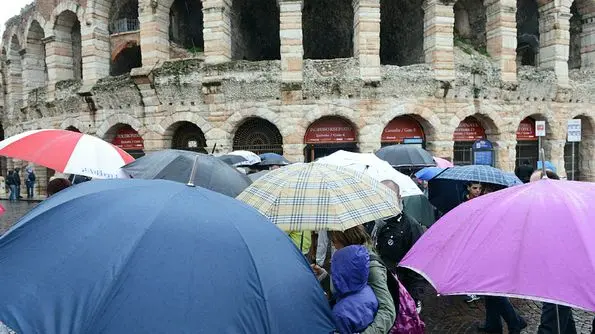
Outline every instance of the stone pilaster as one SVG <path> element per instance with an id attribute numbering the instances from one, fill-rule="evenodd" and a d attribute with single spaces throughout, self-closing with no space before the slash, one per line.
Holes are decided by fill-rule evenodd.
<path id="1" fill-rule="evenodd" d="M 143 66 L 151 67 L 169 59 L 169 28 L 170 20 L 169 18 L 170 8 L 165 6 L 162 1 L 139 1 L 139 5 L 145 6 L 139 10 L 140 36 L 140 41 L 142 53 L 142 62 Z"/>
<path id="2" fill-rule="evenodd" d="M 21 56 L 17 55 L 18 59 L 11 59 L 6 62 L 7 70 L 7 80 L 6 84 L 7 94 L 7 104 L 8 114 L 9 118 L 14 118 L 19 116 L 21 108 L 23 104 L 23 88 L 22 67 Z"/>
<path id="3" fill-rule="evenodd" d="M 454 141 L 450 140 L 437 140 L 427 141 L 426 145 L 426 149 L 431 152 L 433 156 L 452 160 L 454 156 Z"/>
<path id="4" fill-rule="evenodd" d="M 210 64 L 216 64 L 228 62 L 232 59 L 232 55 L 231 20 L 230 16 L 231 8 L 231 0 L 202 0 L 203 10 L 203 25 L 204 45 L 205 63 Z"/>
<path id="5" fill-rule="evenodd" d="M 380 61 L 380 0 L 353 0 L 354 14 L 354 57 L 359 60 L 360 72 L 361 79 L 365 82 L 378 82 L 381 80 Z"/>
<path id="6" fill-rule="evenodd" d="M 98 80 L 109 75 L 110 61 L 110 41 L 107 29 L 99 28 L 95 28 L 82 36 L 82 57 L 84 78 L 83 78 L 86 83 L 94 83 Z"/>
<path id="7" fill-rule="evenodd" d="M 593 161 L 593 157 L 595 157 L 595 136 L 591 134 L 587 136 L 583 135 L 583 139 L 582 139 L 578 153 L 580 156 L 579 162 L 580 166 L 579 166 L 581 173 L 581 181 L 595 182 L 595 161 Z"/>
<path id="8" fill-rule="evenodd" d="M 496 140 L 495 143 L 495 167 L 496 167 L 505 171 L 514 171 L 515 167 L 516 153 L 516 139 L 509 136 L 509 138 L 504 138 L 501 140 Z"/>
<path id="9" fill-rule="evenodd" d="M 279 0 L 280 16 L 281 70 L 282 68 L 281 80 L 284 85 L 301 85 L 303 78 L 303 56 L 304 52 L 303 47 L 302 18 L 303 0 Z"/>
<path id="10" fill-rule="evenodd" d="M 507 82 L 517 82 L 516 55 L 517 39 L 516 16 L 516 0 L 485 0 L 484 4 L 486 8 L 486 25 L 487 51 L 497 64 L 500 70 L 501 80 Z"/>
<path id="11" fill-rule="evenodd" d="M 46 62 L 48 74 L 47 91 L 46 95 L 49 100 L 54 100 L 55 86 L 58 81 L 61 80 L 60 75 L 63 73 L 58 64 L 61 59 L 59 52 L 59 48 L 55 36 L 48 36 L 41 41 L 45 44 L 46 54 Z"/>
<path id="12" fill-rule="evenodd" d="M 557 174 L 561 176 L 565 176 L 566 174 L 564 154 L 564 150 L 566 143 L 566 139 L 546 139 L 543 143 L 544 150 L 546 155 L 545 159 L 546 161 L 550 160 L 557 170 Z"/>
<path id="13" fill-rule="evenodd" d="M 539 66 L 543 68 L 552 69 L 556 76 L 558 85 L 562 87 L 569 87 L 568 69 L 568 65 L 570 33 L 570 26 L 569 21 L 571 16 L 569 7 L 564 4 L 559 4 L 557 0 L 539 7 L 540 52 L 539 53 Z"/>
<path id="14" fill-rule="evenodd" d="M 424 45 L 425 59 L 426 63 L 430 64 L 434 72 L 434 79 L 444 81 L 452 81 L 455 77 L 454 52 L 454 12 L 453 5 L 454 1 L 448 0 L 425 0 L 423 5 L 424 13 Z"/>
<path id="15" fill-rule="evenodd" d="M 592 12 L 583 16 L 583 21 L 582 28 L 583 30 L 581 38 L 581 67 L 595 67 L 595 12 Z"/>

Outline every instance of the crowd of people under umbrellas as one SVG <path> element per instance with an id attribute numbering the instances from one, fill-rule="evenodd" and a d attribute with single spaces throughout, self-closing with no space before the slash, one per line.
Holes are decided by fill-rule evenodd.
<path id="1" fill-rule="evenodd" d="M 288 235 L 309 261 L 313 272 L 319 280 L 333 308 L 338 333 L 414 333 L 423 332 L 423 321 L 415 315 L 402 313 L 409 311 L 403 303 L 403 297 L 393 291 L 391 278 L 394 274 L 410 296 L 416 313 L 423 314 L 422 300 L 428 285 L 423 277 L 409 269 L 398 267 L 399 263 L 427 229 L 408 210 L 401 193 L 400 185 L 388 178 L 380 182 L 395 193 L 398 200 L 394 204 L 402 211 L 398 215 L 373 221 L 342 231 L 291 231 Z M 470 304 L 484 298 L 486 313 L 485 321 L 476 328 L 481 332 L 492 333 L 503 333 L 502 318 L 505 322 L 509 333 L 519 333 L 528 325 L 506 297 L 482 296 L 469 295 L 467 300 Z M 538 333 L 556 333 L 558 325 L 563 333 L 577 333 L 571 308 L 544 303 Z M 465 193 L 460 195 L 463 203 L 497 190 L 497 186 L 488 183 L 466 182 Z M 279 160 L 259 168 L 237 168 L 255 179 L 267 171 L 282 168 L 290 162 Z M 527 163 L 515 172 L 523 182 L 533 182 L 541 179 L 544 173 L 540 170 L 534 171 Z M 49 182 L 47 190 L 49 197 L 71 186 L 73 182 L 64 178 L 56 178 Z M 406 171 L 419 186 L 423 193 L 427 195 L 428 183 L 415 177 L 416 168 L 407 168 Z M 6 181 L 12 191 L 15 187 L 14 183 L 19 171 L 14 171 Z M 444 212 L 432 207 L 432 214 L 435 220 Z M 547 178 L 559 179 L 555 172 L 547 170 Z M 412 323 L 397 326 L 396 322 L 404 319 Z M 18 199 L 18 192 L 14 191 L 10 199 Z M 34 178 L 28 182 L 35 182 L 35 175 L 30 171 Z"/>

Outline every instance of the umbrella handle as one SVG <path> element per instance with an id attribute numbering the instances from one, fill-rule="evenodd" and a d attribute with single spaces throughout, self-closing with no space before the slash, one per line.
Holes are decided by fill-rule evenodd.
<path id="1" fill-rule="evenodd" d="M 196 173 L 198 162 L 199 157 L 198 154 L 195 158 L 190 176 L 187 186 L 191 187 L 195 187 L 194 180 Z"/>

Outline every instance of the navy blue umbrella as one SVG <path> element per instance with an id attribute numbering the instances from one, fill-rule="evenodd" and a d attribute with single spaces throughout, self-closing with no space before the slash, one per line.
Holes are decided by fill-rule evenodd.
<path id="1" fill-rule="evenodd" d="M 57 194 L 30 211 L 6 234 L 0 238 L 0 321 L 19 333 L 320 333 L 330 333 L 334 328 L 331 311 L 322 290 L 304 257 L 286 235 L 257 211 L 234 199 L 202 188 L 195 188 L 171 181 L 130 179 L 93 181 L 77 185 Z"/>
<path id="2" fill-rule="evenodd" d="M 271 166 L 282 166 L 289 165 L 290 163 L 286 158 L 281 155 L 274 153 L 265 153 L 258 156 L 261 158 L 261 162 L 256 165 L 266 167 Z"/>

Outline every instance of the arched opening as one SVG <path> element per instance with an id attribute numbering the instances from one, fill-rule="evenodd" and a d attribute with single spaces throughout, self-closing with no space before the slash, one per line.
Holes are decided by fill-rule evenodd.
<path id="1" fill-rule="evenodd" d="M 28 92 L 37 88 L 44 87 L 47 80 L 47 71 L 45 46 L 42 41 L 45 36 L 44 32 L 41 26 L 37 21 L 33 21 L 27 34 L 27 39 L 26 52 L 24 60 L 24 70 L 26 91 Z"/>
<path id="2" fill-rule="evenodd" d="M 65 130 L 69 131 L 76 132 L 80 133 L 81 131 L 77 128 L 73 126 L 68 126 Z"/>
<path id="3" fill-rule="evenodd" d="M 516 132 L 516 142 L 515 174 L 525 183 L 529 181 L 530 174 L 537 166 L 537 161 L 539 161 L 539 149 L 538 138 L 536 134 L 535 120 L 531 117 L 527 117 L 520 122 Z"/>
<path id="4" fill-rule="evenodd" d="M 578 7 L 578 1 L 574 1 L 570 9 L 571 17 L 569 21 L 570 27 L 569 55 L 568 64 L 568 69 L 577 69 L 581 67 L 581 41 L 583 29 L 582 26 L 582 17 L 579 12 Z"/>
<path id="5" fill-rule="evenodd" d="M 304 5 L 302 18 L 304 57 L 306 59 L 325 59 L 346 58 L 353 57 L 354 15 L 353 5 L 351 0 L 304 0 Z"/>
<path id="6" fill-rule="evenodd" d="M 196 124 L 185 121 L 175 123 L 172 127 L 173 133 L 171 147 L 174 149 L 190 151 L 207 154 L 207 146 L 205 137 L 203 132 Z"/>
<path id="7" fill-rule="evenodd" d="M 279 7 L 276 0 L 233 0 L 231 14 L 232 58 L 238 60 L 260 61 L 263 60 L 276 60 L 280 59 L 280 16 Z"/>
<path id="8" fill-rule="evenodd" d="M 424 149 L 426 140 L 424 130 L 421 124 L 417 120 L 410 116 L 405 115 L 397 117 L 390 121 L 383 130 L 381 138 L 381 147 L 398 144 L 410 144 L 419 145 Z"/>
<path id="9" fill-rule="evenodd" d="M 517 11 L 516 15 L 517 33 L 517 66 L 536 66 L 537 64 L 540 44 L 539 21 L 538 3 L 534 0 L 517 0 Z"/>
<path id="10" fill-rule="evenodd" d="M 128 73 L 134 68 L 142 67 L 142 59 L 141 50 L 140 46 L 134 44 L 130 44 L 120 51 L 112 61 L 110 75 L 115 76 L 122 75 Z"/>
<path id="11" fill-rule="evenodd" d="M 175 0 L 170 9 L 169 22 L 169 34 L 170 42 L 176 46 L 186 49 L 189 52 L 194 54 L 204 52 L 203 23 L 202 1 L 190 0 Z"/>
<path id="12" fill-rule="evenodd" d="M 136 159 L 145 155 L 144 150 L 144 141 L 137 131 L 128 124 L 118 123 L 111 128 L 106 134 L 104 140 L 105 140 L 120 148 L 128 153 Z"/>
<path id="13" fill-rule="evenodd" d="M 572 139 L 572 137 L 577 137 L 575 133 L 567 137 L 567 141 L 564 150 L 564 160 L 566 173 L 569 180 L 592 181 L 595 174 L 593 159 L 593 154 L 595 151 L 595 136 L 593 123 L 591 118 L 584 116 L 577 116 L 573 120 L 576 129 L 576 125 L 580 124 L 580 137 Z M 580 141 L 576 141 L 576 139 L 580 139 Z"/>
<path id="14" fill-rule="evenodd" d="M 349 121 L 343 118 L 334 116 L 329 116 L 318 119 L 309 126 L 304 137 L 304 141 L 306 145 L 305 152 L 306 161 L 310 162 L 322 157 L 329 155 L 337 151 L 342 150 L 353 152 L 358 152 L 357 141 L 357 135 L 355 126 Z"/>
<path id="15" fill-rule="evenodd" d="M 56 41 L 60 47 L 61 52 L 57 56 L 58 60 L 56 61 L 58 81 L 71 79 L 82 80 L 83 76 L 82 69 L 82 49 L 81 26 L 76 14 L 68 10 L 61 13 L 57 18 L 55 24 L 55 33 Z"/>
<path id="16" fill-rule="evenodd" d="M 477 161 L 474 161 L 473 147 L 474 143 L 480 140 L 487 139 L 486 132 L 481 122 L 475 117 L 469 116 L 460 122 L 453 135 L 454 146 L 453 151 L 454 156 L 452 161 L 456 165 L 467 165 L 476 164 Z"/>
<path id="17" fill-rule="evenodd" d="M 138 14 L 139 5 L 138 0 L 110 0 L 111 4 L 109 14 L 109 34 L 115 34 L 136 31 L 140 29 Z"/>
<path id="18" fill-rule="evenodd" d="M 486 47 L 487 40 L 486 33 L 486 10 L 483 1 L 471 0 L 458 0 L 454 6 L 455 21 L 454 30 L 454 39 L 455 45 L 464 49 L 469 47 L 483 54 L 487 54 Z"/>
<path id="19" fill-rule="evenodd" d="M 283 155 L 283 139 L 281 134 L 277 127 L 273 123 L 261 118 L 254 117 L 248 119 L 240 126 L 238 128 L 234 136 L 233 145 L 233 150 L 244 150 L 253 152 L 257 154 L 270 153 L 275 153 Z"/>
<path id="20" fill-rule="evenodd" d="M 23 98 L 22 94 L 23 90 L 22 73 L 23 69 L 22 64 L 20 50 L 21 52 L 21 46 L 16 36 L 11 37 L 9 51 L 7 57 L 7 64 L 6 71 L 7 83 L 6 92 L 8 95 L 8 109 L 12 108 L 13 111 L 20 110 L 22 106 Z"/>
<path id="21" fill-rule="evenodd" d="M 380 25 L 380 56 L 381 64 L 404 66 L 414 64 L 424 63 L 424 13 L 422 4 L 423 0 L 409 0 L 405 1 L 385 0 L 380 0 L 380 7 L 381 20 Z"/>

